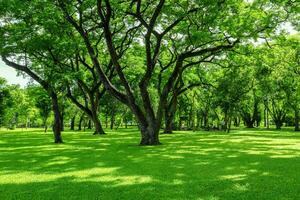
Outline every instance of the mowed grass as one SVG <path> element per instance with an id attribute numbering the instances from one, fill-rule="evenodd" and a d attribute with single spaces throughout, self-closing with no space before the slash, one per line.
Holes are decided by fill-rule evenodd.
<path id="1" fill-rule="evenodd" d="M 107 131 L 107 136 L 93 136 L 91 132 L 63 132 L 63 138 L 66 143 L 59 145 L 53 144 L 51 133 L 44 134 L 41 130 L 27 131 L 0 131 L 0 200 L 12 199 L 21 200 L 50 199 L 57 200 L 64 199 L 69 200 L 76 199 L 81 200 L 86 199 L 91 200 L 95 199 L 112 200 L 116 199 L 145 200 L 189 199 L 208 200 L 223 200 L 258 199 L 283 200 L 300 199 L 300 135 L 291 131 L 272 131 L 253 129 L 236 130 L 229 134 L 218 132 L 177 132 L 171 135 L 161 135 L 162 146 L 138 147 L 139 139 L 138 131 L 133 129 L 121 129 L 116 131 Z"/>

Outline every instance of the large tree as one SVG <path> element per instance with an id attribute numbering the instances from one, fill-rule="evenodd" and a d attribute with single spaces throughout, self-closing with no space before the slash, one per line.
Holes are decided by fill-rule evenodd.
<path id="1" fill-rule="evenodd" d="M 189 69 L 185 66 L 188 61 L 197 63 L 203 58 L 232 48 L 240 41 L 246 42 L 249 38 L 258 37 L 262 31 L 271 32 L 281 20 L 287 16 L 286 10 L 282 9 L 280 5 L 266 1 L 256 1 L 252 2 L 238 1 L 231 2 L 223 1 L 200 1 L 147 1 L 111 1 L 107 0 L 87 1 L 69 1 L 57 0 L 57 5 L 61 10 L 70 24 L 76 29 L 83 41 L 93 64 L 97 70 L 99 76 L 105 87 L 111 94 L 130 108 L 138 121 L 142 136 L 141 145 L 152 145 L 159 144 L 159 132 L 164 112 L 169 98 L 173 98 L 171 92 L 182 71 Z M 127 74 L 122 69 L 127 55 L 120 56 L 120 46 L 124 46 L 128 40 L 133 40 L 138 44 L 128 46 L 128 51 L 135 49 L 144 63 L 137 86 L 133 87 L 128 80 Z M 95 35 L 103 34 L 106 45 L 106 49 L 103 53 L 110 57 L 120 80 L 121 88 L 116 87 L 108 78 L 102 66 L 102 61 L 97 54 L 99 50 L 96 42 Z M 154 103 L 149 89 L 158 74 L 158 62 L 163 54 L 168 54 L 169 50 L 176 56 L 170 56 L 168 62 L 163 63 L 163 80 L 157 93 L 158 99 L 157 104 Z M 274 9 L 268 9 L 271 5 Z"/>

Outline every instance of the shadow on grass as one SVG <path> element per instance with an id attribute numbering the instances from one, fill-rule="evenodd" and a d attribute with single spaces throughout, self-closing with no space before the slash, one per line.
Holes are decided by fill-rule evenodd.
<path id="1" fill-rule="evenodd" d="M 164 145 L 159 146 L 143 147 L 138 146 L 139 136 L 138 131 L 131 129 L 125 130 L 121 129 L 116 131 L 108 131 L 106 136 L 92 136 L 90 132 L 64 132 L 65 144 L 59 145 L 52 144 L 52 133 L 42 134 L 38 132 L 0 132 L 0 199 L 152 199 L 197 199 L 206 200 L 229 199 L 300 199 L 300 137 L 290 132 L 288 136 L 283 132 L 265 132 L 261 130 L 237 130 L 230 134 L 199 132 L 177 132 L 172 135 L 162 135 L 161 139 Z"/>

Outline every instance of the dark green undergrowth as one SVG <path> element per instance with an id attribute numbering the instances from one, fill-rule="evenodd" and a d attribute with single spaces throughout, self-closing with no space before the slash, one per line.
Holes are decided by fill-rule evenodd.
<path id="1" fill-rule="evenodd" d="M 272 131 L 260 129 L 246 129 L 236 130 L 228 134 L 220 132 L 177 132 L 171 135 L 161 135 L 161 141 L 164 145 L 146 147 L 138 146 L 139 138 L 138 131 L 133 129 L 122 129 L 115 131 L 108 131 L 106 136 L 93 136 L 91 132 L 63 132 L 64 144 L 53 144 L 51 133 L 44 134 L 42 130 L 20 131 L 0 131 L 0 199 L 32 200 L 39 199 L 67 200 L 98 199 L 108 200 L 119 199 L 157 200 L 176 199 L 221 200 L 260 199 L 283 200 L 300 199 L 300 135 L 291 131 Z"/>

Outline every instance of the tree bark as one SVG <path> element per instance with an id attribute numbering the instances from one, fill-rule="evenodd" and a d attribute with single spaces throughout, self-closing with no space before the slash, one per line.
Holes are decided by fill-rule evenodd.
<path id="1" fill-rule="evenodd" d="M 87 129 L 91 130 L 92 128 L 92 121 L 90 120 L 88 120 L 88 125 Z"/>
<path id="2" fill-rule="evenodd" d="M 171 101 L 169 105 L 169 106 L 166 107 L 165 112 L 165 122 L 164 133 L 167 134 L 172 134 L 173 130 L 174 120 L 176 112 L 177 106 L 177 98 L 178 97 L 174 96 Z"/>
<path id="3" fill-rule="evenodd" d="M 50 94 L 52 102 L 52 106 L 54 114 L 54 127 L 53 125 L 54 141 L 56 143 L 63 143 L 61 136 L 61 115 L 60 111 L 59 106 L 57 95 L 54 91 L 51 91 Z"/>
<path id="4" fill-rule="evenodd" d="M 104 135 L 105 133 L 103 129 L 102 125 L 98 117 L 94 117 L 96 118 L 93 118 L 93 121 L 95 129 L 94 135 Z"/>
<path id="5" fill-rule="evenodd" d="M 165 116 L 165 123 L 164 132 L 162 133 L 168 134 L 172 134 L 173 132 L 173 118 L 170 116 Z"/>
<path id="6" fill-rule="evenodd" d="M 84 115 L 83 113 L 80 117 L 78 125 L 78 130 L 81 131 L 82 129 L 82 124 L 84 116 Z"/>
<path id="7" fill-rule="evenodd" d="M 114 127 L 115 121 L 115 113 L 113 109 L 111 112 L 110 125 L 110 126 L 111 131 Z"/>
<path id="8" fill-rule="evenodd" d="M 70 129 L 71 130 L 75 130 L 75 121 L 76 115 L 75 115 L 71 118 Z"/>
<path id="9" fill-rule="evenodd" d="M 141 138 L 140 145 L 159 145 L 161 144 L 159 140 L 159 129 L 155 123 L 151 123 L 150 126 L 147 122 L 140 122 Z M 148 124 L 148 125 L 145 126 L 145 124 Z"/>

